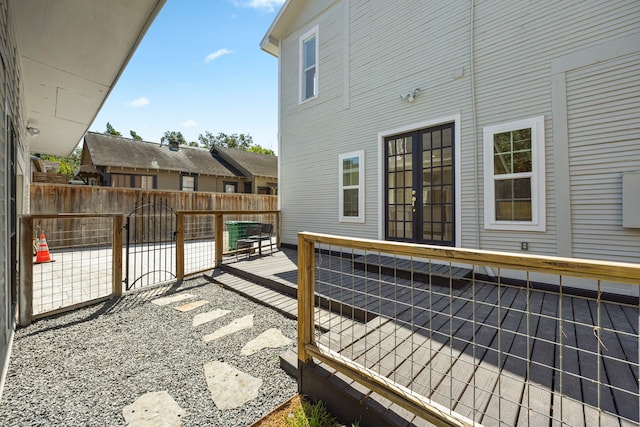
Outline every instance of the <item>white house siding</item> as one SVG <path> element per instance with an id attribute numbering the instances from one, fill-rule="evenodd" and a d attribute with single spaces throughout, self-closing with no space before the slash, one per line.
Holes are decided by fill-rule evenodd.
<path id="1" fill-rule="evenodd" d="M 8 355 L 14 324 L 9 275 L 11 269 L 15 270 L 15 266 L 10 263 L 10 236 L 8 232 L 16 218 L 11 215 L 10 208 L 10 202 L 9 181 L 17 177 L 11 177 L 8 164 L 9 144 L 13 141 L 16 151 L 16 169 L 19 176 L 25 175 L 24 171 L 28 169 L 28 153 L 23 142 L 26 141 L 25 128 L 22 118 L 20 96 L 21 89 L 19 83 L 21 73 L 17 56 L 17 49 L 7 1 L 0 0 L 0 57 L 4 66 L 0 75 L 0 224 L 0 261 L 0 323 L 0 396 L 8 362 Z M 17 212 L 21 214 L 26 207 L 20 206 L 21 201 L 26 199 L 22 196 L 25 188 L 17 187 Z M 10 140 L 10 131 L 12 127 L 15 134 L 14 138 Z M 25 178 L 19 178 L 19 183 L 23 182 Z"/>
<path id="2" fill-rule="evenodd" d="M 551 75 L 551 62 L 555 59 L 584 48 L 620 38 L 640 30 L 639 2 L 479 2 L 476 7 L 475 42 L 476 95 L 477 99 L 478 127 L 545 114 L 546 162 L 546 221 L 547 225 L 545 233 L 528 232 L 524 233 L 481 230 L 481 241 L 484 248 L 503 250 L 516 250 L 522 241 L 528 241 L 530 250 L 537 253 L 560 255 L 587 256 L 589 252 L 581 251 L 571 254 L 557 252 L 558 242 L 556 238 L 556 185 L 554 129 L 553 116 Z"/>
<path id="3" fill-rule="evenodd" d="M 640 228 L 622 228 L 622 173 L 640 171 L 640 57 L 639 52 L 567 72 L 566 79 L 568 118 L 569 162 L 571 182 L 571 203 L 573 246 L 573 256 L 640 263 Z"/>
<path id="4" fill-rule="evenodd" d="M 460 210 L 462 235 L 460 246 L 496 250 L 519 251 L 521 242 L 528 242 L 530 253 L 566 255 L 559 247 L 557 224 L 559 220 L 572 222 L 571 213 L 564 209 L 558 213 L 558 200 L 563 201 L 564 189 L 556 195 L 556 176 L 569 169 L 569 162 L 558 164 L 554 118 L 563 104 L 555 104 L 552 81 L 552 62 L 576 51 L 640 33 L 640 2 L 472 1 L 425 1 L 342 0 L 338 2 L 307 1 L 280 48 L 281 96 L 281 193 L 283 242 L 296 244 L 296 232 L 305 230 L 374 238 L 378 238 L 381 220 L 379 177 L 381 167 L 378 134 L 454 115 L 460 116 L 460 162 L 456 165 L 462 177 Z M 540 116 L 545 116 L 546 231 L 542 232 L 484 230 L 483 201 L 482 127 Z M 366 220 L 364 224 L 338 223 L 338 154 L 365 149 L 366 179 Z M 319 97 L 299 104 L 298 37 L 318 25 L 319 48 Z M 633 245 L 619 251 L 607 250 L 616 259 L 630 261 L 617 256 L 637 249 L 637 230 L 621 229 L 620 183 L 615 184 L 618 199 L 610 217 L 617 215 L 617 236 L 623 236 Z M 603 257 L 586 249 L 591 245 L 578 224 L 581 219 L 575 215 L 573 244 L 576 256 Z M 475 5 L 473 61 L 475 88 L 471 83 L 471 4 Z M 417 88 L 422 89 L 414 103 L 405 103 L 399 96 Z M 574 196 L 585 198 L 596 189 L 586 184 Z M 617 160 L 610 154 L 606 157 L 609 169 L 618 168 Z M 568 75 L 568 96 L 573 96 L 572 75 Z M 581 154 L 571 146 L 571 163 Z M 638 118 L 629 116 L 637 136 Z M 476 98 L 474 127 L 472 92 Z"/>
<path id="5" fill-rule="evenodd" d="M 281 201 L 283 213 L 283 242 L 296 243 L 296 233 L 305 230 L 377 238 L 379 225 L 378 175 L 379 171 L 378 133 L 409 124 L 460 113 L 461 107 L 450 94 L 455 93 L 459 99 L 468 89 L 463 80 L 452 80 L 451 73 L 465 64 L 468 42 L 463 34 L 468 29 L 468 12 L 443 16 L 437 1 L 425 8 L 423 1 L 402 2 L 360 1 L 350 0 L 334 4 L 305 26 L 293 25 L 300 30 L 291 34 L 283 43 L 280 56 L 282 77 L 281 94 Z M 365 223 L 338 223 L 338 154 L 365 149 L 366 183 Z M 319 29 L 319 97 L 302 104 L 298 104 L 298 36 L 317 24 Z M 456 35 L 456 47 L 464 53 L 448 50 L 442 53 L 439 40 L 420 40 L 407 38 L 406 34 L 421 32 L 424 21 L 433 27 Z M 350 14 L 350 53 L 348 94 L 343 89 L 344 12 Z M 425 88 L 415 104 L 407 104 L 400 99 L 400 95 L 417 87 Z M 432 88 L 420 73 L 433 73 L 436 79 Z M 344 96 L 349 96 L 349 109 L 344 108 Z M 450 64 L 444 71 L 437 67 L 443 64 Z M 435 95 L 437 100 L 420 103 Z M 422 64 L 422 70 L 412 68 L 417 64 Z M 396 48 L 400 44 L 411 44 L 401 49 Z M 412 74 L 410 79 L 402 77 L 408 73 Z"/>

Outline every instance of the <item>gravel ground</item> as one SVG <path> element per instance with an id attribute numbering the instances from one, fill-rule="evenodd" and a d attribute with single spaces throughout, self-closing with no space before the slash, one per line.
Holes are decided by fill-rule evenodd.
<path id="1" fill-rule="evenodd" d="M 297 383 L 280 369 L 278 355 L 288 348 L 264 349 L 251 356 L 240 356 L 240 349 L 250 340 L 270 328 L 278 328 L 293 341 L 290 347 L 294 348 L 297 334 L 295 322 L 270 309 L 253 302 L 200 278 L 187 281 L 165 293 L 186 292 L 195 295 L 193 299 L 160 307 L 151 303 L 157 290 L 147 291 L 54 317 L 40 320 L 16 332 L 6 384 L 0 405 L 0 426 L 116 426 L 125 425 L 121 410 L 146 392 L 166 390 L 187 413 L 182 426 L 246 426 L 254 422 L 296 393 Z M 211 361 L 223 361 L 242 371 L 264 380 L 258 398 L 236 409 L 219 411 L 213 402 L 204 377 L 203 365 Z M 235 319 L 254 312 L 254 327 L 205 344 L 201 338 Z M 196 327 L 191 324 L 194 315 L 220 308 L 232 311 L 225 316 Z M 185 314 L 172 307 L 198 299 L 207 299 L 210 303 Z"/>

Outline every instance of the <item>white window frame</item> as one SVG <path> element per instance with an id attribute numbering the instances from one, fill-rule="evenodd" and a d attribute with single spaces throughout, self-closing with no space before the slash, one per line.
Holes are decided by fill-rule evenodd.
<path id="1" fill-rule="evenodd" d="M 365 192 L 364 177 L 365 173 L 364 156 L 364 150 L 357 151 L 341 154 L 339 156 L 339 222 L 346 222 L 365 223 L 365 214 L 364 210 L 365 204 Z M 344 185 L 343 178 L 343 163 L 345 159 L 353 158 L 358 157 L 359 173 L 358 175 L 359 179 L 358 185 Z M 358 216 L 344 216 L 344 190 L 358 189 Z"/>
<path id="2" fill-rule="evenodd" d="M 489 126 L 483 128 L 484 180 L 484 228 L 491 230 L 536 231 L 542 232 L 546 231 L 545 202 L 546 198 L 545 181 L 545 150 L 544 115 L 531 118 Z M 503 179 L 526 178 L 531 178 L 531 201 L 532 217 L 531 221 L 512 221 L 496 220 L 495 211 L 495 180 L 493 135 L 499 133 L 517 130 L 530 127 L 531 131 L 532 167 L 531 172 L 504 175 L 500 175 Z"/>
<path id="3" fill-rule="evenodd" d="M 317 25 L 299 37 L 299 42 L 299 102 L 303 103 L 318 97 L 319 89 L 319 40 L 318 27 Z M 306 82 L 304 64 L 304 48 L 305 42 L 311 38 L 315 36 L 315 66 L 314 95 L 305 98 L 305 86 Z"/>

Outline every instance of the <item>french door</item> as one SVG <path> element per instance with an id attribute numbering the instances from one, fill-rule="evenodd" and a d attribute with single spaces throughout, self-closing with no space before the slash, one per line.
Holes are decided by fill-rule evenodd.
<path id="1" fill-rule="evenodd" d="M 448 246 L 455 246 L 454 141 L 454 122 L 385 138 L 385 204 L 386 208 L 385 219 L 385 239 L 390 240 Z"/>

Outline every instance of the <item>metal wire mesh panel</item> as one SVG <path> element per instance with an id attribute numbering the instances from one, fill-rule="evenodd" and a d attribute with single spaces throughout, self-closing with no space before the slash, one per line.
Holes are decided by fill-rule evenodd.
<path id="1" fill-rule="evenodd" d="M 214 268 L 215 242 L 215 222 L 213 214 L 201 214 L 197 215 L 186 215 L 184 219 L 184 249 L 185 275 L 193 274 Z"/>
<path id="2" fill-rule="evenodd" d="M 526 270 L 492 268 L 477 264 L 464 264 L 425 258 L 400 256 L 382 252 L 328 245 L 318 251 L 315 258 L 314 283 L 316 297 L 346 318 L 360 320 L 347 325 L 335 318 L 321 317 L 316 310 L 315 340 L 322 349 L 348 364 L 354 364 L 371 375 L 461 420 L 489 425 L 606 425 L 637 424 L 639 420 L 638 348 L 639 344 L 638 326 L 640 310 L 637 299 L 609 293 L 610 284 L 595 280 L 588 281 L 555 274 L 541 274 Z M 637 286 L 628 285 L 629 291 L 637 293 Z"/>
<path id="3" fill-rule="evenodd" d="M 34 221 L 34 228 L 33 301 L 33 314 L 36 315 L 110 295 L 112 290 L 112 218 L 59 218 Z M 43 235 L 51 261 L 35 263 L 38 259 L 37 252 L 45 249 L 40 239 Z"/>

